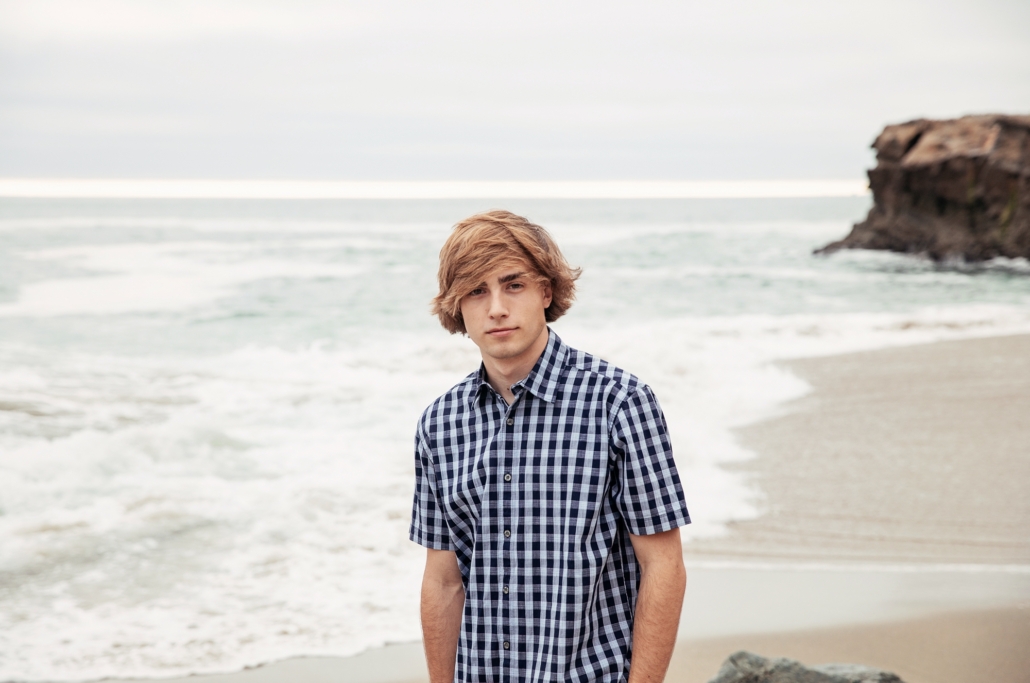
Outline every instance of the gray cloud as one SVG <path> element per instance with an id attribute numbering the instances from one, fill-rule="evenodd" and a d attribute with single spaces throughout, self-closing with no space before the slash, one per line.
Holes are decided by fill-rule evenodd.
<path id="1" fill-rule="evenodd" d="M 978 111 L 1030 111 L 1030 10 L 1022 3 L 893 2 L 829 3 L 824 2 L 620 3 L 383 2 L 375 3 L 21 1 L 0 2 L 0 176 L 337 178 L 350 179 L 557 179 L 857 177 L 871 161 L 867 146 L 883 123 L 920 116 L 947 116 Z"/>

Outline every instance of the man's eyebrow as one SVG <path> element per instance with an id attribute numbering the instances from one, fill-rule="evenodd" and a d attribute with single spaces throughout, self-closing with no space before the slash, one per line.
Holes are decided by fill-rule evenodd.
<path id="1" fill-rule="evenodd" d="M 499 278 L 499 283 L 504 284 L 513 281 L 526 275 L 526 272 L 519 272 L 517 273 L 509 274 Z"/>

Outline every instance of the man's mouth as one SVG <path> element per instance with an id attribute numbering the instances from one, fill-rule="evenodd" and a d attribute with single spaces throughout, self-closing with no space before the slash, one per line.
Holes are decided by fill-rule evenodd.
<path id="1" fill-rule="evenodd" d="M 495 337 L 504 337 L 508 336 L 518 328 L 508 327 L 503 327 L 501 328 L 495 328 L 487 331 L 487 335 Z"/>

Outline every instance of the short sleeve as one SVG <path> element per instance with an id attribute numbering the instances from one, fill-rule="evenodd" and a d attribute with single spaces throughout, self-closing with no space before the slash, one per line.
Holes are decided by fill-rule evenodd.
<path id="1" fill-rule="evenodd" d="M 618 487 L 615 503 L 631 534 L 646 535 L 658 533 L 689 524 L 690 520 L 679 476 L 675 464 L 665 418 L 649 386 L 639 384 L 628 396 L 615 415 L 612 428 L 612 449 L 617 459 Z"/>
<path id="2" fill-rule="evenodd" d="M 409 530 L 409 538 L 416 543 L 429 549 L 446 550 L 453 550 L 448 528 L 443 517 L 437 490 L 434 464 L 420 424 L 416 432 L 415 443 L 415 485 L 411 524 Z"/>

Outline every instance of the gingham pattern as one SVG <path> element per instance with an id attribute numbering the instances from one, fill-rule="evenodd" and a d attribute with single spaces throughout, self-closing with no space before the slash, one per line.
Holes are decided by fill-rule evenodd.
<path id="1" fill-rule="evenodd" d="M 639 568 L 627 532 L 644 536 L 690 523 L 662 412 L 649 387 L 630 374 L 566 345 L 551 330 L 548 345 L 530 375 L 512 388 L 516 399 L 509 407 L 485 380 L 482 368 L 432 403 L 419 421 L 416 436 L 416 483 L 410 539 L 430 549 L 455 550 L 463 579 L 466 599 L 456 661 L 455 681 L 508 683 L 626 681 L 629 670 L 633 614 L 639 583 Z"/>

